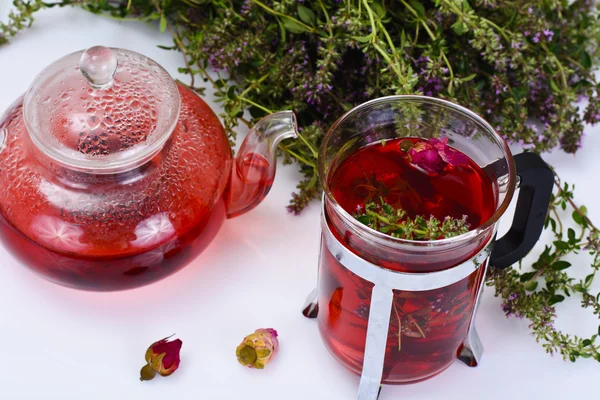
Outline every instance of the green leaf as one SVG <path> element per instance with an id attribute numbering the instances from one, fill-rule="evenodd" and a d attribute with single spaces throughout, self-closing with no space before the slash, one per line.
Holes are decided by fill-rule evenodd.
<path id="1" fill-rule="evenodd" d="M 165 50 L 178 50 L 177 46 L 173 45 L 175 46 L 169 46 L 157 45 L 158 48 Z"/>
<path id="2" fill-rule="evenodd" d="M 579 209 L 583 215 L 587 215 L 587 210 L 586 206 L 582 206 L 580 207 L 579 208 Z"/>
<path id="3" fill-rule="evenodd" d="M 568 231 L 568 235 L 569 243 L 574 244 L 572 243 L 576 242 L 576 236 L 575 231 L 571 228 L 569 228 Z"/>
<path id="4" fill-rule="evenodd" d="M 472 7 L 471 7 L 469 2 L 467 1 L 469 0 L 463 0 L 462 5 L 463 11 L 467 12 L 472 11 Z"/>
<path id="5" fill-rule="evenodd" d="M 585 293 L 586 291 L 582 286 L 580 283 L 576 283 L 578 284 L 573 285 L 573 289 L 578 292 L 581 293 Z"/>
<path id="6" fill-rule="evenodd" d="M 163 14 L 161 14 L 160 19 L 160 24 L 159 29 L 160 27 L 160 32 L 163 33 L 166 31 L 167 27 L 167 19 L 165 15 Z"/>
<path id="7" fill-rule="evenodd" d="M 456 34 L 460 36 L 468 32 L 468 27 L 462 20 L 458 20 L 451 26 L 453 30 Z"/>
<path id="8" fill-rule="evenodd" d="M 536 281 L 530 281 L 526 283 L 525 282 L 524 289 L 528 291 L 533 291 L 537 288 L 538 284 L 538 282 Z"/>
<path id="9" fill-rule="evenodd" d="M 356 40 L 361 43 L 366 43 L 370 41 L 372 37 L 371 33 L 370 35 L 360 37 L 354 36 L 352 36 L 352 39 Z"/>
<path id="10" fill-rule="evenodd" d="M 598 335 L 600 335 L 600 325 L 598 328 Z"/>
<path id="11" fill-rule="evenodd" d="M 385 14 L 386 14 L 386 10 L 381 4 L 377 2 L 373 2 L 371 5 L 371 7 L 375 12 L 377 16 L 381 19 L 384 18 Z"/>
<path id="12" fill-rule="evenodd" d="M 585 51 L 584 50 L 581 54 L 580 59 L 580 63 L 584 68 L 589 69 L 592 67 L 592 60 L 590 54 Z"/>
<path id="13" fill-rule="evenodd" d="M 225 80 L 221 79 L 217 79 L 215 82 L 215 86 L 220 89 L 221 88 L 223 88 L 226 84 Z"/>
<path id="14" fill-rule="evenodd" d="M 561 241 L 554 241 L 553 243 L 556 248 L 560 250 L 568 250 L 570 246 L 569 245 L 567 242 Z"/>
<path id="15" fill-rule="evenodd" d="M 403 49 L 406 45 L 407 41 L 406 40 L 406 34 L 404 29 L 402 29 L 401 32 L 401 49 Z"/>
<path id="16" fill-rule="evenodd" d="M 280 29 L 280 33 L 281 43 L 285 43 L 286 41 L 286 30 L 284 24 L 278 18 L 277 22 Z"/>
<path id="17" fill-rule="evenodd" d="M 230 110 L 228 113 L 230 116 L 235 117 L 241 116 L 243 115 L 242 104 L 241 102 L 237 102 Z"/>
<path id="18" fill-rule="evenodd" d="M 394 214 L 394 210 L 392 206 L 386 203 L 385 202 L 382 206 L 383 211 L 387 214 L 389 215 L 393 215 Z"/>
<path id="19" fill-rule="evenodd" d="M 227 91 L 226 95 L 228 99 L 232 100 L 236 99 L 236 87 L 234 86 L 230 86 Z"/>
<path id="20" fill-rule="evenodd" d="M 295 21 L 288 18 L 287 18 L 283 20 L 283 24 L 285 28 L 289 31 L 293 33 L 298 34 L 309 32 L 309 30 L 304 26 Z"/>
<path id="21" fill-rule="evenodd" d="M 549 79 L 549 82 L 551 87 L 554 92 L 560 93 L 561 91 L 556 84 L 552 79 Z"/>
<path id="22" fill-rule="evenodd" d="M 592 343 L 593 342 L 589 339 L 586 339 L 582 341 L 582 345 L 585 347 L 591 345 Z"/>
<path id="23" fill-rule="evenodd" d="M 464 78 L 459 79 L 463 82 L 467 82 L 472 80 L 478 75 L 475 73 L 473 74 L 472 74 Z"/>
<path id="24" fill-rule="evenodd" d="M 509 27 L 513 25 L 517 19 L 519 13 L 517 8 L 517 12 L 516 10 L 511 17 L 511 18 L 506 26 Z"/>
<path id="25" fill-rule="evenodd" d="M 560 295 L 553 295 L 550 300 L 550 305 L 554 305 L 555 304 L 561 302 L 565 299 L 564 296 Z"/>
<path id="26" fill-rule="evenodd" d="M 535 274 L 535 272 L 529 272 L 522 274 L 520 277 L 520 281 L 522 282 L 526 282 L 533 278 L 533 277 Z"/>
<path id="27" fill-rule="evenodd" d="M 557 271 L 563 270 L 569 268 L 571 265 L 572 264 L 566 261 L 559 260 L 552 264 L 551 267 L 552 270 Z"/>
<path id="28" fill-rule="evenodd" d="M 579 225 L 582 225 L 582 223 L 584 220 L 584 219 L 577 211 L 573 211 L 572 216 L 573 220 Z"/>
<path id="29" fill-rule="evenodd" d="M 589 287 L 593 281 L 594 277 L 594 274 L 587 275 L 584 281 L 584 284 L 585 288 L 589 288 Z"/>
<path id="30" fill-rule="evenodd" d="M 365 214 L 366 215 L 363 215 L 356 217 L 357 220 L 365 225 L 369 225 L 371 222 L 371 217 Z"/>
<path id="31" fill-rule="evenodd" d="M 303 22 L 309 25 L 314 26 L 316 22 L 316 17 L 314 12 L 310 9 L 302 5 L 298 5 L 298 9 L 297 7 L 299 17 Z"/>
<path id="32" fill-rule="evenodd" d="M 414 0 L 411 0 L 410 3 L 411 7 L 415 9 L 420 18 L 424 18 L 425 16 L 425 9 L 423 5 L 418 1 Z"/>

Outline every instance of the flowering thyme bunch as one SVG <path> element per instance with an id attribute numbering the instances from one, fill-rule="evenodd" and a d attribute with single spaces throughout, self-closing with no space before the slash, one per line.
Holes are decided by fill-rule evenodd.
<path id="1" fill-rule="evenodd" d="M 495 287 L 496 296 L 500 296 L 504 299 L 502 307 L 506 315 L 521 318 L 528 318 L 531 322 L 530 327 L 537 341 L 541 343 L 548 353 L 553 354 L 557 353 L 573 362 L 578 358 L 593 358 L 600 362 L 600 327 L 588 339 L 561 332 L 554 327 L 556 312 L 554 305 L 563 301 L 568 297 L 580 297 L 582 307 L 590 310 L 591 314 L 600 319 L 600 293 L 593 293 L 589 290 L 600 268 L 600 231 L 586 215 L 587 211 L 584 206 L 578 207 L 573 200 L 573 187 L 556 179 L 556 190 L 546 222 L 546 228 L 553 232 L 554 240 L 551 245 L 546 245 L 538 260 L 530 268 L 515 267 L 503 270 L 496 270 L 492 268 L 487 284 Z M 578 268 L 562 258 L 568 255 L 587 251 L 593 258 L 590 270 L 585 278 L 578 280 L 568 275 L 568 270 Z M 565 228 L 564 213 L 571 212 L 571 218 L 576 228 Z"/>
<path id="2" fill-rule="evenodd" d="M 450 99 L 486 117 L 509 142 L 515 142 L 533 151 L 542 152 L 558 147 L 572 154 L 581 146 L 584 125 L 600 122 L 600 85 L 594 76 L 600 57 L 600 21 L 597 0 L 302 0 L 61 0 L 51 3 L 40 0 L 14 0 L 15 10 L 0 27 L 0 45 L 31 23 L 33 13 L 50 6 L 77 6 L 113 17 L 157 22 L 159 28 L 173 35 L 174 45 L 168 49 L 180 51 L 184 56 L 182 72 L 190 75 L 192 87 L 201 92 L 197 77 L 211 84 L 223 106 L 222 120 L 231 138 L 235 137 L 234 128 L 240 123 L 250 125 L 270 112 L 286 109 L 294 110 L 302 127 L 299 141 L 281 143 L 280 148 L 285 163 L 297 162 L 304 176 L 288 208 L 297 214 L 313 199 L 318 198 L 317 149 L 326 129 L 335 119 L 354 106 L 374 97 L 395 94 L 417 93 Z M 560 351 L 566 358 L 593 357 L 599 360 L 595 336 L 584 340 L 554 331 L 551 325 L 554 302 L 578 291 L 583 297 L 583 306 L 598 312 L 598 298 L 587 292 L 588 282 L 576 282 L 559 268 L 564 255 L 586 248 L 596 254 L 599 234 L 579 207 L 574 219 L 584 231 L 584 237 L 565 240 L 559 220 L 553 215 L 548 225 L 559 238 L 534 266 L 538 268 L 532 276 L 509 270 L 492 274 L 492 282 L 505 301 L 505 311 L 531 318 L 533 334 L 552 351 Z M 561 186 L 552 209 L 573 204 L 572 192 Z M 587 100 L 587 105 L 580 118 L 577 100 Z M 546 280 L 546 289 L 534 288 L 540 279 Z M 598 263 L 594 261 L 592 271 L 597 271 Z"/>

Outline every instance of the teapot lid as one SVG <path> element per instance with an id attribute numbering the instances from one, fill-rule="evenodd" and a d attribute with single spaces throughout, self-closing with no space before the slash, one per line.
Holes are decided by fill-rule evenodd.
<path id="1" fill-rule="evenodd" d="M 35 78 L 24 99 L 24 118 L 31 139 L 40 150 L 59 164 L 72 169 L 106 174 L 134 168 L 154 157 L 168 139 L 179 118 L 180 98 L 176 84 L 169 74 L 154 61 L 136 52 L 120 49 L 97 46 L 64 57 L 50 65 Z"/>

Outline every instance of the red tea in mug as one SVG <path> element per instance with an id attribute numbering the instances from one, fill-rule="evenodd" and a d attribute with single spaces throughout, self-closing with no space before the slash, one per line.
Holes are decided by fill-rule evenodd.
<path id="1" fill-rule="evenodd" d="M 333 196 L 348 213 L 355 214 L 364 209 L 368 202 L 384 202 L 407 212 L 407 216 L 413 218 L 417 215 L 433 216 L 441 220 L 448 216 L 459 219 L 465 216 L 470 229 L 476 228 L 488 220 L 496 210 L 495 187 L 486 174 L 476 163 L 458 150 L 449 148 L 464 160 L 459 166 L 446 165 L 433 173 L 411 162 L 408 149 L 426 140 L 415 138 L 402 138 L 373 143 L 360 149 L 347 157 L 330 175 L 328 182 Z M 454 361 L 468 331 L 484 269 L 480 268 L 466 278 L 441 289 L 418 292 L 395 291 L 386 350 L 383 378 L 383 383 L 405 383 L 418 381 L 439 373 Z M 355 275 L 339 263 L 324 245 L 321 254 L 321 266 L 319 288 L 319 324 L 323 337 L 331 352 L 345 365 L 359 373 L 363 362 L 372 284 Z M 401 258 L 391 262 L 383 254 L 369 254 L 353 249 L 359 256 L 388 269 L 405 272 L 432 272 L 450 268 L 474 255 L 482 248 L 475 246 L 467 253 L 458 248 L 456 257 L 425 256 L 404 262 Z M 330 220 L 330 229 L 344 241 L 344 233 Z"/>

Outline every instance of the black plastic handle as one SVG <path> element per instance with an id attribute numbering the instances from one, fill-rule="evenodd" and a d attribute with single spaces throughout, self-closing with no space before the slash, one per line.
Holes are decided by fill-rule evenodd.
<path id="1" fill-rule="evenodd" d="M 522 153 L 514 156 L 517 173 L 520 178 L 520 191 L 511 228 L 504 236 L 496 241 L 490 259 L 490 265 L 499 268 L 506 268 L 517 262 L 529 253 L 540 237 L 548 211 L 554 182 L 554 176 L 553 172 L 540 156 L 534 153 Z"/>

